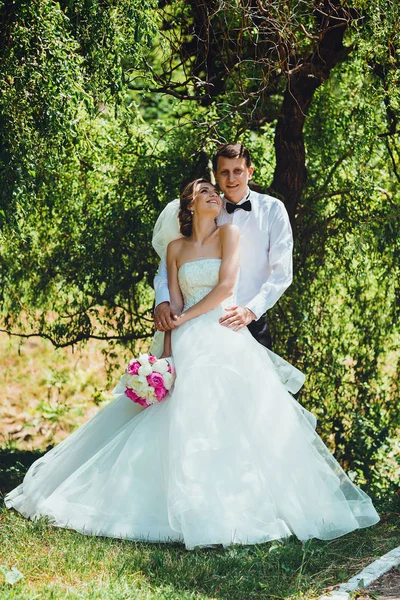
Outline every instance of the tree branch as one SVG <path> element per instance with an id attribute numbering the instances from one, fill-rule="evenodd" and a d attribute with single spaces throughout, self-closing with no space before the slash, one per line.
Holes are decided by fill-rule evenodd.
<path id="1" fill-rule="evenodd" d="M 397 169 L 397 167 L 395 159 L 392 151 L 390 147 L 389 140 L 390 139 L 386 138 L 386 145 L 389 155 L 391 159 L 394 173 L 399 183 L 400 183 L 400 175 Z"/>
<path id="2" fill-rule="evenodd" d="M 128 89 L 135 91 L 147 91 L 153 93 L 160 93 L 172 96 L 181 100 L 190 100 L 199 101 L 204 100 L 205 96 L 203 95 L 190 95 L 189 92 L 183 93 L 178 92 L 170 87 L 165 86 L 158 88 L 150 88 L 141 86 L 133 86 L 128 83 Z"/>
<path id="3" fill-rule="evenodd" d="M 354 151 L 353 149 L 349 149 L 345 154 L 337 159 L 330 171 L 321 189 L 319 190 L 309 197 L 312 201 L 320 198 L 324 196 L 327 189 L 332 179 L 334 174 L 345 159 L 352 155 Z"/>
<path id="4" fill-rule="evenodd" d="M 82 341 L 86 341 L 90 339 L 94 339 L 106 341 L 113 340 L 117 340 L 123 342 L 131 341 L 141 339 L 146 339 L 150 336 L 147 334 L 135 335 L 137 334 L 117 336 L 117 335 L 106 336 L 78 334 L 74 339 L 67 342 L 61 343 L 58 342 L 48 334 L 39 332 L 27 334 L 14 332 L 4 329 L 0 329 L 0 333 L 5 333 L 11 336 L 23 338 L 27 338 L 38 337 L 49 340 L 53 344 L 55 348 L 62 348 L 70 346 Z"/>

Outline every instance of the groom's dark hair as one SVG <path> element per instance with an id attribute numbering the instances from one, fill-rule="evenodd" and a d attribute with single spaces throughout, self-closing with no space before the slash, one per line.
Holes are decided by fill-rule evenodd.
<path id="1" fill-rule="evenodd" d="M 247 167 L 251 167 L 251 159 L 250 154 L 247 148 L 243 145 L 239 143 L 229 143 L 220 146 L 215 153 L 213 157 L 212 162 L 213 170 L 216 171 L 217 170 L 218 160 L 219 157 L 234 158 L 244 158 Z"/>

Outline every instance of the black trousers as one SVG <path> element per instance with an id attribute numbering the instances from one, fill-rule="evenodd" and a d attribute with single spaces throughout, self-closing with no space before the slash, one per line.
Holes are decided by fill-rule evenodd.
<path id="1" fill-rule="evenodd" d="M 262 345 L 271 350 L 272 342 L 271 335 L 269 327 L 266 320 L 266 312 L 257 320 L 250 323 L 247 327 L 253 337 Z"/>

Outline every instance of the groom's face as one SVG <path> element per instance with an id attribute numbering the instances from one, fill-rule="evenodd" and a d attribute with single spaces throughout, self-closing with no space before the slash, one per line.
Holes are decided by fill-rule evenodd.
<path id="1" fill-rule="evenodd" d="M 254 170 L 253 166 L 247 167 L 246 163 L 244 158 L 229 158 L 220 156 L 218 158 L 217 169 L 214 174 L 219 187 L 224 194 L 225 198 L 235 203 L 237 203 L 245 197 L 249 180 L 250 180 Z"/>

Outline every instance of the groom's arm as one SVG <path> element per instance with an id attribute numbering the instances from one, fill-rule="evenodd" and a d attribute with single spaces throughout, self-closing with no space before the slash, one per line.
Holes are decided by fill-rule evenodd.
<path id="1" fill-rule="evenodd" d="M 220 319 L 220 324 L 238 331 L 254 320 L 258 320 L 268 309 L 272 307 L 292 282 L 292 259 L 293 241 L 292 232 L 288 215 L 283 203 L 277 200 L 271 208 L 268 229 L 265 233 L 269 239 L 268 258 L 270 270 L 270 274 L 267 280 L 262 286 L 258 294 L 245 306 L 236 306 L 226 307 L 227 314 Z"/>
<path id="2" fill-rule="evenodd" d="M 269 227 L 269 245 L 268 258 L 270 270 L 270 274 L 267 280 L 262 286 L 259 292 L 245 307 L 250 309 L 258 319 L 275 304 L 292 282 L 293 274 L 293 263 L 292 259 L 293 247 L 293 240 L 292 231 L 288 215 L 285 207 L 282 202 L 276 202 L 274 207 L 274 212 L 271 216 Z"/>
<path id="3" fill-rule="evenodd" d="M 167 267 L 164 261 L 160 261 L 159 267 L 156 275 L 154 279 L 155 299 L 155 303 L 156 307 L 160 304 L 164 302 L 170 302 L 170 295 L 168 286 L 168 282 Z"/>
<path id="4" fill-rule="evenodd" d="M 156 330 L 167 332 L 173 329 L 177 326 L 176 325 L 175 321 L 177 317 L 176 313 L 171 309 L 170 302 L 170 295 L 168 281 L 167 267 L 164 261 L 161 260 L 157 274 L 154 279 L 154 287 L 156 296 L 155 301 L 156 306 L 154 312 L 154 323 Z"/>

